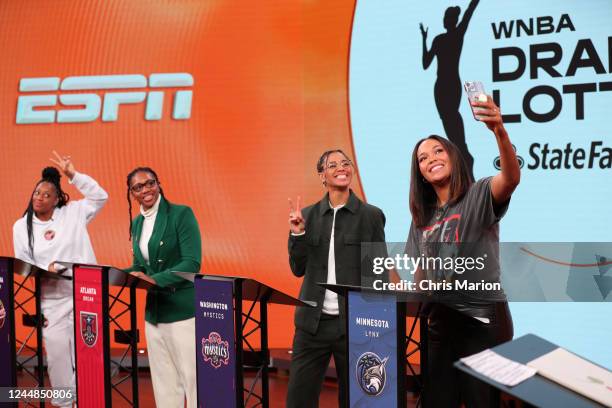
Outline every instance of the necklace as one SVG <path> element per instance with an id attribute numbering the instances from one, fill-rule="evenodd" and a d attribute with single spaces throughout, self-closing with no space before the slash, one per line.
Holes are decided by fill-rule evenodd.
<path id="1" fill-rule="evenodd" d="M 447 204 L 446 203 L 441 206 L 437 207 L 434 213 L 435 220 L 438 221 L 441 219 L 446 212 L 447 208 Z"/>

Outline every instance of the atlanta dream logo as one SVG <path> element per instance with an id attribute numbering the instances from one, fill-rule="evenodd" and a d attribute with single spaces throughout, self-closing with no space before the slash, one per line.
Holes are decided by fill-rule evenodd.
<path id="1" fill-rule="evenodd" d="M 366 352 L 361 355 L 358 360 L 356 366 L 356 378 L 361 388 L 367 395 L 376 396 L 382 393 L 386 382 L 386 370 L 385 365 L 389 357 L 382 359 L 376 354 L 371 352 Z"/>
<path id="2" fill-rule="evenodd" d="M 202 344 L 202 353 L 205 362 L 208 362 L 216 369 L 224 365 L 229 365 L 229 345 L 228 341 L 224 341 L 217 332 L 211 332 L 208 336 L 208 338 L 204 337 L 201 342 Z"/>
<path id="3" fill-rule="evenodd" d="M 86 312 L 80 311 L 80 327 L 81 337 L 84 343 L 89 347 L 93 347 L 96 342 L 98 337 L 97 320 L 97 314 L 95 313 Z"/>

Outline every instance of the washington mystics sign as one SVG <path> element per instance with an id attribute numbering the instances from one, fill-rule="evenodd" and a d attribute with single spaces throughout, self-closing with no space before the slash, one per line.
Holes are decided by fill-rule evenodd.
<path id="1" fill-rule="evenodd" d="M 224 341 L 218 332 L 211 332 L 207 338 L 202 338 L 201 345 L 202 343 L 202 354 L 205 362 L 208 362 L 213 368 L 217 369 L 223 365 L 228 366 L 230 358 L 229 353 L 229 346 L 228 341 Z"/>
<path id="2" fill-rule="evenodd" d="M 196 340 L 196 346 L 198 351 L 197 366 L 198 404 L 202 407 L 236 407 L 235 376 L 235 345 L 234 322 L 233 293 L 233 281 L 219 280 L 202 278 L 195 280 Z"/>
<path id="3" fill-rule="evenodd" d="M 6 310 L 2 301 L 0 299 L 0 329 L 3 327 L 6 319 Z"/>

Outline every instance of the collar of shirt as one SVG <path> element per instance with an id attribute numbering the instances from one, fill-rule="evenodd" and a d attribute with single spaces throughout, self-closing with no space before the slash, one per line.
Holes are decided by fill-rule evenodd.
<path id="1" fill-rule="evenodd" d="M 39 219 L 34 213 L 32 217 L 33 223 L 36 224 L 47 225 L 52 223 L 56 219 L 57 215 L 57 213 L 59 210 L 56 206 L 53 211 L 53 213 L 50 219 L 44 221 Z M 25 214 L 24 217 L 26 217 Z"/>
<path id="2" fill-rule="evenodd" d="M 159 194 L 158 198 L 153 206 L 147 210 L 145 210 L 142 206 L 141 204 L 140 208 L 140 211 L 144 218 L 147 219 L 151 218 L 157 214 L 160 204 L 162 196 Z"/>
<path id="3" fill-rule="evenodd" d="M 345 208 L 351 212 L 356 213 L 360 205 L 360 201 L 351 189 L 348 201 L 340 208 Z M 319 204 L 319 211 L 320 215 L 324 215 L 327 211 L 334 211 L 330 204 L 328 192 L 323 199 Z"/>
<path id="4" fill-rule="evenodd" d="M 332 206 L 331 202 L 328 201 L 328 203 L 331 209 L 334 209 L 332 210 L 336 211 L 345 206 L 346 204 L 347 203 L 339 205 L 335 207 Z"/>

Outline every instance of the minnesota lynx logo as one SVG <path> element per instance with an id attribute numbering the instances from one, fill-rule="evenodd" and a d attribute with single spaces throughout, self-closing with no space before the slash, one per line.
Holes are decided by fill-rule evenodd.
<path id="1" fill-rule="evenodd" d="M 81 337 L 84 343 L 89 347 L 93 347 L 96 342 L 98 337 L 97 318 L 97 314 L 95 313 L 86 312 L 80 311 L 80 329 Z"/>
<path id="2" fill-rule="evenodd" d="M 382 359 L 376 354 L 371 352 L 366 352 L 359 357 L 356 366 L 356 378 L 360 386 L 365 393 L 371 396 L 376 396 L 383 392 L 386 381 L 386 372 L 385 365 L 389 357 Z"/>
<path id="3" fill-rule="evenodd" d="M 229 365 L 229 345 L 228 341 L 224 341 L 217 332 L 211 332 L 208 336 L 208 338 L 202 338 L 202 353 L 205 362 L 210 362 L 211 366 L 216 369 L 224 365 Z"/>

